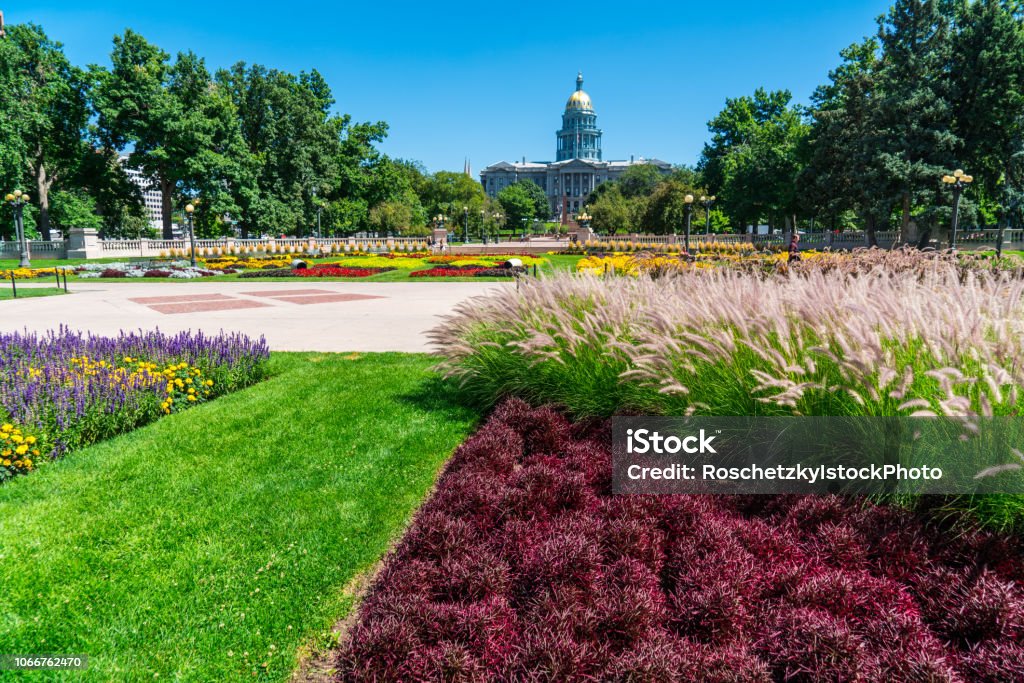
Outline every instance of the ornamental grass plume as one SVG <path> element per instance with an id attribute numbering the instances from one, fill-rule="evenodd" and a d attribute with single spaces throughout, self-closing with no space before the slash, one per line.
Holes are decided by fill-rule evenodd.
<path id="1" fill-rule="evenodd" d="M 430 335 L 442 358 L 439 369 L 461 382 L 469 396 L 486 407 L 507 396 L 519 396 L 537 405 L 555 403 L 577 417 L 606 416 L 631 410 L 654 414 L 761 415 L 1011 415 L 1024 408 L 1018 386 L 1024 383 L 1024 281 L 1013 272 L 968 268 L 944 258 L 870 254 L 854 258 L 851 266 L 821 268 L 799 265 L 801 271 L 769 275 L 733 269 L 693 270 L 663 277 L 606 278 L 590 275 L 564 275 L 523 282 L 516 291 L 504 290 L 464 302 Z"/>

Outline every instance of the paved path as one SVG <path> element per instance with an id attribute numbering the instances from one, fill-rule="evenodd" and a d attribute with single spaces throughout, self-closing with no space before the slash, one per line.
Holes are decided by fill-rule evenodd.
<path id="1" fill-rule="evenodd" d="M 194 282 L 168 283 L 80 281 L 69 282 L 72 295 L 0 301 L 0 331 L 47 330 L 62 325 L 107 335 L 123 330 L 157 328 L 166 332 L 201 329 L 205 332 L 238 331 L 253 336 L 264 335 L 272 349 L 298 351 L 430 351 L 425 334 L 460 301 L 513 285 L 490 282 L 416 282 L 412 283 L 312 282 L 262 282 L 255 280 L 232 282 Z"/>

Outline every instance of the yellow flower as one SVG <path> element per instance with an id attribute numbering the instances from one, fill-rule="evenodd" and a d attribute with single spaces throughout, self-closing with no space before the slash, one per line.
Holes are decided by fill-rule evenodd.
<path id="1" fill-rule="evenodd" d="M 206 380 L 205 383 L 206 386 L 211 387 L 213 386 L 213 381 L 211 380 Z"/>
<path id="2" fill-rule="evenodd" d="M 193 402 L 195 402 L 197 399 L 195 395 L 190 394 L 187 398 L 188 398 L 188 401 Z"/>
<path id="3" fill-rule="evenodd" d="M 27 450 L 29 450 L 27 445 L 21 444 L 14 452 L 18 455 L 23 455 L 29 451 Z"/>
<path id="4" fill-rule="evenodd" d="M 12 431 L 13 427 L 13 425 L 9 423 L 6 423 L 1 426 L 0 427 L 0 431 L 4 432 L 8 432 Z"/>
<path id="5" fill-rule="evenodd" d="M 36 437 L 32 436 L 28 436 L 25 440 L 29 445 L 34 444 L 35 444 L 37 440 Z"/>

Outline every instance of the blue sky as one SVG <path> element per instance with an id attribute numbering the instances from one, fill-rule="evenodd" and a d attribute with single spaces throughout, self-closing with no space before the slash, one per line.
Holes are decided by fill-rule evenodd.
<path id="1" fill-rule="evenodd" d="M 645 1 L 528 3 L 454 2 L 230 2 L 185 0 L 136 2 L 33 2 L 1 5 L 8 23 L 31 21 L 42 24 L 52 37 L 61 41 L 75 63 L 107 63 L 112 36 L 130 26 L 171 53 L 192 48 L 214 68 L 244 60 L 292 71 L 320 69 L 332 87 L 339 109 L 359 120 L 386 120 L 392 129 L 383 148 L 389 155 L 420 160 L 431 170 L 462 170 L 464 157 L 471 157 L 474 172 L 498 160 L 552 160 L 560 114 L 580 69 L 595 104 L 606 160 L 651 155 L 673 163 L 695 163 L 707 135 L 706 122 L 720 110 L 726 97 L 751 93 L 756 87 L 789 88 L 802 103 L 837 63 L 839 49 L 876 31 L 875 18 L 886 10 L 888 0 L 761 2 L 677 2 Z"/>

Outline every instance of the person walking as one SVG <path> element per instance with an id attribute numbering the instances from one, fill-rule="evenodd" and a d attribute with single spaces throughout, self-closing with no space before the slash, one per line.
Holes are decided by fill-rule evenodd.
<path id="1" fill-rule="evenodd" d="M 789 251 L 788 262 L 792 263 L 801 260 L 799 252 L 799 242 L 800 236 L 794 229 L 789 246 Z"/>

